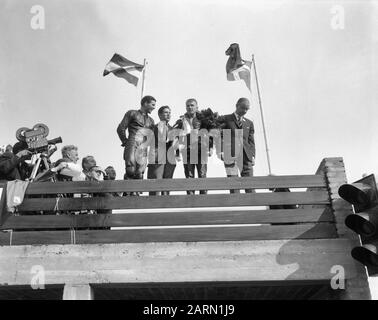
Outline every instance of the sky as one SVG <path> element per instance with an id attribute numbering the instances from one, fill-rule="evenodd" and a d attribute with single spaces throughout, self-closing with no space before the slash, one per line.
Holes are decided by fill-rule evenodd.
<path id="1" fill-rule="evenodd" d="M 74 0 L 0 0 L 0 144 L 15 143 L 15 131 L 21 127 L 32 127 L 38 123 L 45 123 L 51 129 L 48 138 L 63 137 L 63 145 L 72 144 L 79 146 L 79 156 L 93 155 L 100 166 L 114 165 L 120 179 L 124 174 L 123 151 L 116 130 L 126 110 L 139 108 L 141 89 L 113 75 L 102 76 L 103 68 L 115 52 L 139 64 L 147 59 L 145 94 L 152 94 L 157 100 L 157 106 L 168 105 L 172 108 L 172 123 L 185 112 L 185 99 L 193 97 L 198 100 L 200 109 L 209 107 L 221 114 L 233 113 L 238 97 L 251 98 L 251 108 L 246 117 L 254 121 L 256 148 L 255 176 L 267 175 L 268 171 L 260 111 L 254 79 L 251 94 L 242 81 L 227 81 L 225 68 L 227 57 L 225 51 L 231 43 L 239 43 L 243 59 L 250 60 L 253 53 L 255 57 L 273 173 L 279 175 L 313 174 L 324 157 L 343 157 L 349 182 L 360 179 L 363 174 L 378 173 L 378 112 L 376 107 L 378 82 L 378 1 L 321 1 L 177 0 Z M 222 164 L 215 156 L 209 160 L 208 177 L 226 176 Z M 32 29 L 32 21 L 36 13 L 32 9 L 37 3 L 44 9 L 45 25 L 43 29 Z M 174 178 L 184 177 L 184 169 L 178 165 Z M 345 18 L 335 27 L 335 15 L 341 12 Z M 151 116 L 158 121 L 157 110 Z M 52 160 L 60 158 L 58 151 Z"/>

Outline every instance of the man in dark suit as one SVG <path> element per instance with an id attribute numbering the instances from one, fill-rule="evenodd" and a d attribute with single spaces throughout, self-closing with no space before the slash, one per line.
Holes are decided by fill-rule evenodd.
<path id="1" fill-rule="evenodd" d="M 158 114 L 160 122 L 153 126 L 154 136 L 154 146 L 150 147 L 149 161 L 147 175 L 148 179 L 172 179 L 176 166 L 175 159 L 175 155 L 169 153 L 176 152 L 172 147 L 173 142 L 169 134 L 169 133 L 173 128 L 169 123 L 171 115 L 171 110 L 169 106 L 163 106 L 158 109 Z M 164 195 L 168 195 L 170 192 L 164 191 L 161 193 Z M 157 192 L 150 192 L 150 195 L 155 195 Z"/>
<path id="2" fill-rule="evenodd" d="M 221 125 L 222 131 L 222 145 L 221 152 L 217 154 L 224 162 L 226 172 L 228 177 L 237 177 L 239 172 L 242 177 L 253 177 L 253 167 L 255 164 L 255 152 L 254 129 L 253 122 L 245 117 L 250 107 L 250 101 L 246 98 L 240 98 L 236 104 L 236 109 L 234 113 L 228 115 L 220 116 L 217 122 Z M 246 189 L 246 193 L 252 193 L 253 189 Z M 234 190 L 230 190 L 231 193 L 238 192 Z"/>

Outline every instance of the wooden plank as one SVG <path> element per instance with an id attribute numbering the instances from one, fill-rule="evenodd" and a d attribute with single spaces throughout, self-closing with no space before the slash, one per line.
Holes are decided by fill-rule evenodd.
<path id="1" fill-rule="evenodd" d="M 82 231 L 80 230 L 76 232 L 76 243 L 109 243 L 128 242 L 132 243 L 145 242 L 180 242 L 203 241 L 223 241 L 256 240 L 297 239 L 310 239 L 333 238 L 337 237 L 335 226 L 329 223 L 320 223 L 316 224 L 308 224 L 273 226 L 269 225 L 234 227 L 212 227 L 190 228 L 149 229 L 125 230 L 94 230 Z"/>
<path id="2" fill-rule="evenodd" d="M 112 198 L 104 197 L 82 198 L 60 198 L 57 205 L 57 199 L 52 198 L 30 199 L 24 199 L 24 203 L 19 206 L 19 212 L 46 210 L 53 211 L 55 207 L 59 210 L 74 210 L 97 209 L 135 209 L 158 208 L 176 208 L 199 207 L 224 207 L 247 206 L 256 206 L 294 204 L 329 204 L 329 196 L 327 191 L 314 191 L 312 192 L 269 193 L 235 194 L 184 195 L 160 196 L 118 197 Z"/>
<path id="3" fill-rule="evenodd" d="M 184 228 L 133 229 L 123 230 L 81 230 L 75 231 L 75 243 L 80 244 L 107 243 L 132 243 L 155 242 L 181 242 L 204 241 L 227 241 L 250 240 L 302 239 L 312 239 L 333 238 L 337 237 L 336 230 L 334 224 L 326 223 L 310 224 L 286 225 L 272 225 L 250 226 L 226 227 L 208 227 Z M 66 244 L 72 242 L 72 235 L 71 231 L 17 231 L 12 233 L 12 245 L 57 244 Z M 0 245 L 9 245 L 9 239 L 4 242 Z"/>
<path id="4" fill-rule="evenodd" d="M 281 209 L 279 210 L 263 210 L 207 211 L 179 212 L 144 212 L 120 214 L 75 215 L 46 215 L 24 216 L 11 216 L 0 229 L 59 229 L 66 228 L 121 227 L 144 226 L 163 226 L 186 225 L 208 225 L 231 224 L 255 224 L 278 223 L 286 223 L 333 222 L 333 216 L 329 209 Z"/>
<path id="5" fill-rule="evenodd" d="M 73 215 L 28 215 L 24 216 L 10 216 L 0 228 L 0 230 L 16 229 L 65 229 L 74 227 L 75 220 Z"/>
<path id="6" fill-rule="evenodd" d="M 0 247 L 0 285 L 30 285 L 31 270 L 34 265 L 44 266 L 46 284 L 83 283 L 99 284 L 108 283 L 150 283 L 227 282 L 260 282 L 282 281 L 282 285 L 295 281 L 328 281 L 335 275 L 330 271 L 333 265 L 342 265 L 345 269 L 346 280 L 355 275 L 355 263 L 350 257 L 351 246 L 349 241 L 344 239 L 302 240 L 293 240 L 201 242 L 179 243 L 157 243 L 82 245 L 16 246 L 10 247 Z"/>
<path id="7" fill-rule="evenodd" d="M 69 244 L 73 243 L 73 233 L 69 230 L 60 230 L 58 231 L 23 231 L 5 232 L 1 232 L 0 237 L 0 246 L 6 246 L 11 244 L 14 245 L 26 245 L 55 244 Z"/>
<path id="8" fill-rule="evenodd" d="M 122 180 L 94 182 L 57 182 L 53 183 L 49 182 L 38 182 L 30 184 L 26 192 L 27 195 L 38 194 L 76 193 L 128 192 L 137 191 L 145 192 L 152 191 L 175 191 L 198 190 L 217 190 L 240 189 L 250 188 L 257 189 L 282 188 L 293 188 L 326 187 L 326 183 L 323 175 L 289 175 L 287 176 L 265 176 L 225 178 L 207 178 L 185 179 L 160 179 L 138 180 Z"/>

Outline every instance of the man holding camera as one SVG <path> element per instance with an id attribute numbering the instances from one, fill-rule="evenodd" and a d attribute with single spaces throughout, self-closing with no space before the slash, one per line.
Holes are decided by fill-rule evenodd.
<path id="1" fill-rule="evenodd" d="M 8 148 L 4 153 L 0 155 L 0 181 L 3 180 L 9 181 L 16 180 L 23 180 L 27 179 L 30 173 L 30 166 L 25 161 L 31 159 L 32 153 L 27 150 L 28 146 L 25 142 L 17 142 L 12 149 Z"/>

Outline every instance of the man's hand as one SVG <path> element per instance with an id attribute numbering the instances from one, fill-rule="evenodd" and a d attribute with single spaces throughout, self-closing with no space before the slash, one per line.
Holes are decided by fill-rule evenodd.
<path id="1" fill-rule="evenodd" d="M 56 145 L 54 145 L 50 147 L 47 154 L 47 158 L 50 158 L 52 154 L 56 152 L 57 150 L 57 149 Z"/>
<path id="2" fill-rule="evenodd" d="M 50 170 L 53 172 L 58 172 L 63 169 L 68 167 L 68 163 L 66 162 L 61 162 L 61 163 L 52 169 Z"/>
<path id="3" fill-rule="evenodd" d="M 31 158 L 32 154 L 33 153 L 28 150 L 23 150 L 19 152 L 16 155 L 17 157 L 22 158 Z"/>
<path id="4" fill-rule="evenodd" d="M 174 125 L 173 128 L 183 127 L 182 126 L 183 124 L 183 120 L 182 119 L 178 119 Z"/>
<path id="5" fill-rule="evenodd" d="M 252 162 L 252 166 L 256 165 L 255 164 L 255 157 L 252 157 L 252 161 L 250 162 Z"/>
<path id="6" fill-rule="evenodd" d="M 125 147 L 128 141 L 128 139 L 126 139 L 126 141 L 125 139 L 121 145 L 123 147 Z"/>
<path id="7" fill-rule="evenodd" d="M 58 172 L 59 171 L 63 169 L 68 167 L 68 163 L 66 162 L 62 162 L 60 163 L 59 164 L 56 168 Z"/>

